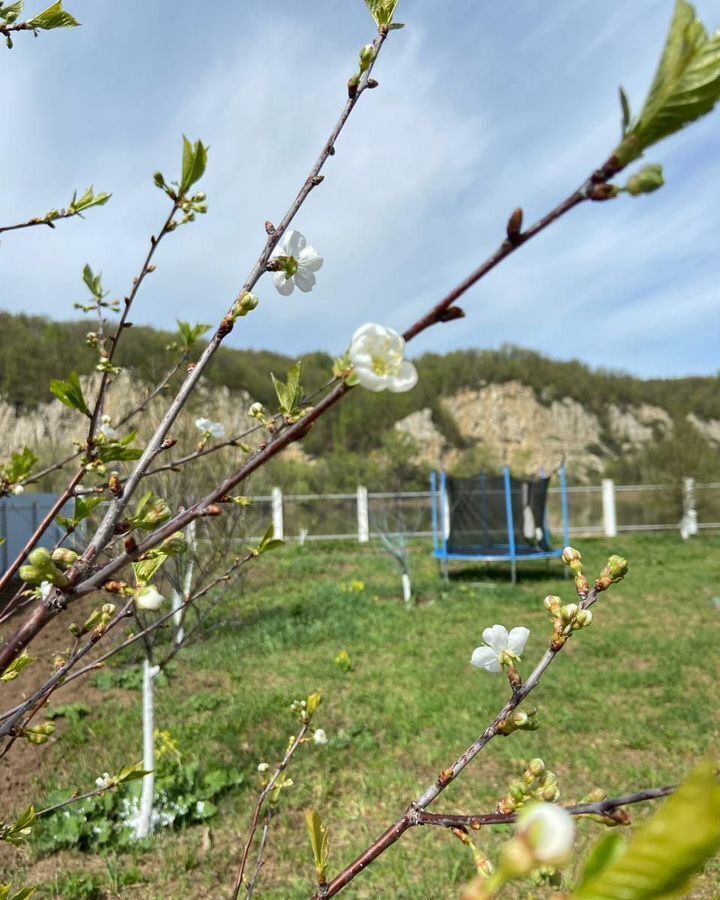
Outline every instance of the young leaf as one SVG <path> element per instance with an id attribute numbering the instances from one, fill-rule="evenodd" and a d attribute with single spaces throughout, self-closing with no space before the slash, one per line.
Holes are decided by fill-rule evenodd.
<path id="1" fill-rule="evenodd" d="M 9 682 L 15 680 L 27 666 L 35 660 L 28 655 L 27 650 L 24 650 L 22 654 L 11 663 L 7 667 L 0 676 L 0 681 L 5 682 Z"/>
<path id="2" fill-rule="evenodd" d="M 63 9 L 62 4 L 62 0 L 59 0 L 32 19 L 28 21 L 28 26 L 33 29 L 39 29 L 48 30 L 60 28 L 75 27 L 80 24 L 74 17 Z"/>
<path id="3" fill-rule="evenodd" d="M 688 890 L 689 880 L 720 847 L 720 789 L 713 761 L 705 760 L 693 770 L 677 792 L 667 802 L 664 807 L 636 831 L 625 852 L 614 862 L 594 876 L 591 872 L 574 893 L 575 900 L 610 900 L 621 897 L 625 900 L 660 900 L 684 896 Z"/>
<path id="4" fill-rule="evenodd" d="M 201 178 L 205 171 L 207 163 L 207 149 L 199 139 L 194 145 L 183 135 L 183 153 L 182 174 L 180 186 L 180 193 L 184 194 Z"/>
<path id="5" fill-rule="evenodd" d="M 25 447 L 22 451 L 12 453 L 10 461 L 0 466 L 0 480 L 6 481 L 13 484 L 26 480 L 31 473 L 32 469 L 39 459 L 29 448 Z"/>
<path id="6" fill-rule="evenodd" d="M 281 412 L 290 417 L 296 413 L 302 397 L 303 391 L 300 379 L 302 374 L 302 363 L 299 361 L 290 368 L 287 374 L 287 382 L 286 384 L 277 379 L 275 375 L 271 373 L 271 378 L 278 400 Z"/>
<path id="7" fill-rule="evenodd" d="M 114 461 L 130 461 L 139 459 L 142 454 L 142 449 L 130 446 L 135 439 L 137 432 L 132 432 L 124 438 L 107 443 L 99 444 L 97 448 L 98 455 L 102 462 L 106 463 Z"/>
<path id="8" fill-rule="evenodd" d="M 614 153 L 624 166 L 641 156 L 647 148 L 711 111 L 720 98 L 720 33 L 709 37 L 693 6 L 685 0 L 677 0 L 674 14 L 664 50 L 647 99 L 641 113 L 625 132 L 623 140 Z"/>
<path id="9" fill-rule="evenodd" d="M 625 850 L 626 843 L 623 836 L 614 831 L 610 831 L 599 840 L 592 849 L 585 863 L 583 871 L 583 882 L 587 882 L 598 875 L 619 858 Z"/>
<path id="10" fill-rule="evenodd" d="M 118 784 L 124 783 L 129 781 L 142 779 L 148 772 L 142 768 L 142 763 L 138 763 L 131 766 L 124 767 L 119 773 L 116 779 Z"/>
<path id="11" fill-rule="evenodd" d="M 102 497 L 96 496 L 90 496 L 86 497 L 75 497 L 75 509 L 72 517 L 68 517 L 58 516 L 56 520 L 61 527 L 69 531 L 73 530 L 85 519 L 86 519 L 97 506 L 104 502 Z"/>
<path id="12" fill-rule="evenodd" d="M 178 329 L 181 337 L 184 350 L 189 350 L 199 338 L 211 328 L 211 324 L 199 323 L 191 326 L 188 322 L 177 320 L 178 324 Z"/>
<path id="13" fill-rule="evenodd" d="M 79 411 L 88 417 L 91 417 L 91 412 L 85 400 L 79 378 L 78 374 L 73 372 L 66 381 L 56 380 L 52 380 L 50 384 L 50 391 L 65 405 L 71 408 Z"/>
<path id="14" fill-rule="evenodd" d="M 23 0 L 18 0 L 18 2 L 13 3 L 0 9 L 0 18 L 2 18 L 7 25 L 13 24 L 18 18 L 22 12 L 24 4 L 23 5 Z"/>
<path id="15" fill-rule="evenodd" d="M 132 563 L 132 567 L 135 575 L 136 581 L 139 586 L 143 584 L 149 584 L 162 566 L 168 558 L 168 554 L 157 553 L 153 557 Z"/>
<path id="16" fill-rule="evenodd" d="M 619 89 L 619 94 L 622 112 L 621 130 L 621 134 L 624 138 L 628 130 L 632 118 L 630 105 L 628 96 L 622 85 Z"/>
<path id="17" fill-rule="evenodd" d="M 151 530 L 171 517 L 171 511 L 166 501 L 150 490 L 142 497 L 137 506 L 134 514 L 128 520 L 132 527 L 147 530 Z"/>
<path id="18" fill-rule="evenodd" d="M 377 25 L 380 26 L 391 26 L 394 12 L 398 4 L 399 0 L 365 0 L 367 6 Z"/>
<path id="19" fill-rule="evenodd" d="M 305 811 L 306 824 L 313 854 L 319 884 L 323 886 L 326 882 L 326 873 L 329 856 L 329 832 L 327 827 L 323 825 L 319 815 L 315 809 Z"/>
<path id="20" fill-rule="evenodd" d="M 69 211 L 73 213 L 78 214 L 85 210 L 97 206 L 101 206 L 107 203 L 111 196 L 109 193 L 102 193 L 95 195 L 91 185 L 82 196 L 78 198 L 75 192 L 69 205 Z"/>

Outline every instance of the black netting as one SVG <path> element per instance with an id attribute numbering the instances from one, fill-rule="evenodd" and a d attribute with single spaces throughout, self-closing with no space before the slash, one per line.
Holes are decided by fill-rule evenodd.
<path id="1" fill-rule="evenodd" d="M 448 476 L 446 480 L 450 529 L 447 544 L 447 552 L 473 555 L 496 555 L 508 552 L 510 543 L 504 477 L 481 474 L 468 478 L 457 478 Z M 523 555 L 551 549 L 545 531 L 545 511 L 549 479 L 519 480 L 511 477 L 510 484 L 514 536 L 516 555 Z"/>

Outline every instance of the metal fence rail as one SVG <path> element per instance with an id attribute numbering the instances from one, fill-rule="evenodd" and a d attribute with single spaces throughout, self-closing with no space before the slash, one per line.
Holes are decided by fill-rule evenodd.
<path id="1" fill-rule="evenodd" d="M 271 494 L 253 497 L 253 506 L 243 512 L 242 526 L 238 523 L 239 540 L 252 540 L 246 535 L 263 533 L 271 519 L 277 535 L 291 541 L 353 540 L 363 543 L 383 533 L 401 532 L 409 536 L 426 537 L 432 534 L 430 491 L 373 492 L 359 485 L 354 492 L 319 494 L 284 494 L 276 487 Z M 601 484 L 568 486 L 571 537 L 604 535 L 612 538 L 620 533 L 678 531 L 686 538 L 701 531 L 720 530 L 720 482 L 697 483 L 690 477 L 676 484 L 615 485 L 611 479 L 604 479 Z M 7 540 L 0 547 L 0 573 L 9 566 L 55 501 L 55 495 L 44 493 L 28 493 L 0 499 L 0 536 Z M 548 496 L 548 523 L 552 533 L 561 535 L 560 487 L 551 487 Z M 43 545 L 53 545 L 61 536 L 61 530 L 54 525 L 43 539 Z M 72 503 L 62 512 L 67 515 Z"/>

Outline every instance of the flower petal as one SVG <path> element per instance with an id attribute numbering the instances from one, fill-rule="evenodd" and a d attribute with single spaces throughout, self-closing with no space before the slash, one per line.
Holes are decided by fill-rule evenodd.
<path id="1" fill-rule="evenodd" d="M 325 259 L 318 254 L 314 247 L 308 246 L 302 250 L 297 258 L 300 269 L 305 269 L 311 272 L 316 272 L 321 268 Z"/>
<path id="2" fill-rule="evenodd" d="M 509 634 L 507 644 L 507 649 L 520 656 L 524 650 L 526 644 L 530 633 L 529 629 L 523 626 L 519 626 L 512 629 Z"/>
<path id="3" fill-rule="evenodd" d="M 297 259 L 306 246 L 306 239 L 300 232 L 293 230 L 286 233 L 283 243 L 283 248 L 285 251 L 285 255 L 291 256 Z"/>
<path id="4" fill-rule="evenodd" d="M 397 375 L 393 377 L 389 386 L 389 390 L 396 393 L 409 391 L 418 383 L 418 374 L 414 365 L 408 361 L 403 361 Z"/>
<path id="5" fill-rule="evenodd" d="M 316 276 L 310 271 L 304 271 L 301 267 L 294 276 L 295 283 L 300 290 L 304 292 L 311 292 L 316 283 Z"/>
<path id="6" fill-rule="evenodd" d="M 387 331 L 383 326 L 376 323 L 366 323 L 358 328 L 352 337 L 351 344 L 355 344 L 359 341 L 365 339 L 379 337 L 383 338 L 387 336 Z"/>
<path id="7" fill-rule="evenodd" d="M 501 666 L 499 662 L 497 654 L 488 646 L 482 646 L 475 649 L 471 658 L 471 664 L 476 667 L 484 669 L 487 671 L 496 673 L 501 671 Z"/>
<path id="8" fill-rule="evenodd" d="M 360 366 L 356 366 L 356 373 L 360 385 L 366 389 L 374 392 L 378 392 L 384 390 L 388 387 L 388 381 L 387 377 L 378 375 L 370 368 Z"/>
<path id="9" fill-rule="evenodd" d="M 281 295 L 286 296 L 292 293 L 294 289 L 294 284 L 293 280 L 287 278 L 284 272 L 280 271 L 273 274 L 273 282 L 276 288 Z"/>
<path id="10" fill-rule="evenodd" d="M 493 649 L 498 655 L 507 649 L 508 643 L 508 633 L 506 627 L 496 624 L 491 628 L 487 628 L 483 631 L 482 636 L 485 643 Z"/>

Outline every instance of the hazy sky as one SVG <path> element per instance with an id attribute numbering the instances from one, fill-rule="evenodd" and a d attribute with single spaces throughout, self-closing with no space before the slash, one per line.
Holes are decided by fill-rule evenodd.
<path id="1" fill-rule="evenodd" d="M 175 319 L 219 321 L 265 242 L 263 222 L 281 219 L 340 111 L 359 48 L 373 38 L 373 26 L 361 0 L 217 0 L 201 4 L 182 0 L 65 0 L 83 28 L 18 38 L 12 51 L 2 49 L 4 138 L 0 152 L 0 224 L 9 224 L 67 203 L 75 187 L 113 191 L 111 203 L 81 220 L 5 235 L 0 248 L 0 307 L 69 319 L 82 296 L 81 269 L 88 260 L 119 297 L 126 293 L 152 233 L 164 219 L 165 199 L 150 180 L 158 168 L 170 179 L 178 173 L 181 133 L 209 143 L 208 216 L 174 234 L 159 252 L 158 267 L 138 300 L 132 320 L 172 329 Z M 511 209 L 523 205 L 527 222 L 543 214 L 607 157 L 619 138 L 618 84 L 624 84 L 636 109 L 645 97 L 673 8 L 673 0 L 514 0 L 510 4 L 470 0 L 400 0 L 399 17 L 408 27 L 391 35 L 375 71 L 381 88 L 364 96 L 326 169 L 326 180 L 302 210 L 295 224 L 327 259 L 314 293 L 280 297 L 267 277 L 258 285 L 262 306 L 236 329 L 231 344 L 293 353 L 317 349 L 341 353 L 357 325 L 374 320 L 402 330 L 496 247 Z M 586 205 L 524 248 L 465 297 L 466 319 L 436 328 L 413 343 L 412 352 L 516 343 L 549 354 L 650 376 L 717 372 L 720 341 L 720 205 L 718 149 L 720 111 L 657 147 L 646 160 L 664 164 L 668 185 L 653 196 Z M 711 30 L 720 26 L 720 0 L 698 0 L 697 8 Z M 28 13 L 43 6 L 28 0 Z"/>

